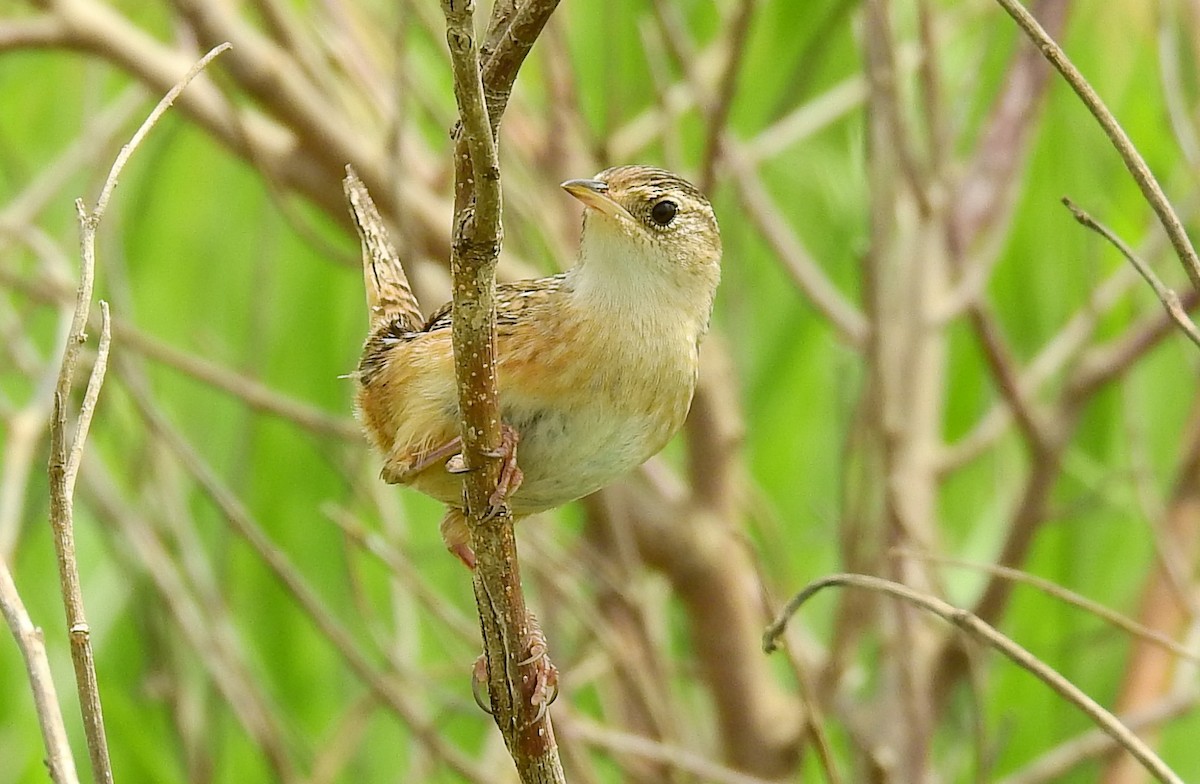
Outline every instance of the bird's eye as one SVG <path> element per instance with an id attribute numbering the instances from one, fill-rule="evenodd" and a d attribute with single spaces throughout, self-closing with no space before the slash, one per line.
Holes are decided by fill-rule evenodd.
<path id="1" fill-rule="evenodd" d="M 675 217 L 678 209 L 677 204 L 669 200 L 664 200 L 656 203 L 651 210 L 650 214 L 653 221 L 660 226 L 664 227 L 670 224 Z"/>

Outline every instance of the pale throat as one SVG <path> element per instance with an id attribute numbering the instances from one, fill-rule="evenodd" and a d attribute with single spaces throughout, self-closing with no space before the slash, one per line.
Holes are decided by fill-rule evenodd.
<path id="1" fill-rule="evenodd" d="M 598 315 L 615 320 L 636 331 L 665 329 L 672 332 L 680 328 L 697 338 L 706 330 L 712 302 L 714 284 L 692 270 L 685 269 L 671 257 L 665 241 L 654 242 L 627 234 L 621 229 L 608 226 L 600 221 L 593 221 L 584 231 L 578 264 L 567 273 L 573 297 L 580 306 L 598 311 Z"/>

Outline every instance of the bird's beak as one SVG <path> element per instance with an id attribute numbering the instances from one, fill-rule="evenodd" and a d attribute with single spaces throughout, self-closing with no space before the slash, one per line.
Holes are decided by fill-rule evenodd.
<path id="1" fill-rule="evenodd" d="M 621 205 L 608 195 L 608 185 L 604 182 L 592 179 L 573 179 L 561 183 L 561 187 L 589 207 L 614 218 L 625 218 L 633 221 L 633 216 Z"/>

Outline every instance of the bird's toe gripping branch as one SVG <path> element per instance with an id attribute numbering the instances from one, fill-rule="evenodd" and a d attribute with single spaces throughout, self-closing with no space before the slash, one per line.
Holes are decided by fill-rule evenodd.
<path id="1" fill-rule="evenodd" d="M 483 517 L 484 522 L 494 519 L 506 510 L 508 500 L 519 488 L 523 480 L 523 473 L 517 464 L 517 446 L 520 440 L 520 435 L 515 429 L 506 423 L 501 424 L 501 443 L 497 449 L 484 453 L 487 457 L 503 459 L 496 488 L 489 498 L 488 508 Z M 471 470 L 466 465 L 462 453 L 458 452 L 446 462 L 446 468 L 450 473 L 461 474 Z M 461 446 L 461 438 L 456 441 Z"/>
<path id="2" fill-rule="evenodd" d="M 501 443 L 498 449 L 484 454 L 489 457 L 503 459 L 496 487 L 489 498 L 488 507 L 483 517 L 484 522 L 494 519 L 507 510 L 507 501 L 519 489 L 524 476 L 517 464 L 517 446 L 520 437 L 517 431 L 506 423 L 501 425 Z M 476 559 L 470 543 L 470 533 L 465 514 L 461 509 L 450 507 L 441 523 L 442 536 L 447 548 L 470 569 L 475 569 Z M 461 453 L 462 439 L 457 438 L 434 451 L 438 459 L 450 458 L 445 463 L 446 470 L 453 474 L 463 474 L 470 471 Z"/>
<path id="3" fill-rule="evenodd" d="M 540 721 L 558 695 L 558 670 L 549 658 L 547 641 L 536 618 L 532 613 L 527 613 L 523 649 L 527 656 L 519 664 L 522 670 L 520 680 L 530 704 L 538 710 L 532 722 Z M 472 694 L 479 707 L 487 713 L 492 714 L 487 692 L 488 681 L 487 660 L 482 654 L 476 660 L 472 669 Z"/>

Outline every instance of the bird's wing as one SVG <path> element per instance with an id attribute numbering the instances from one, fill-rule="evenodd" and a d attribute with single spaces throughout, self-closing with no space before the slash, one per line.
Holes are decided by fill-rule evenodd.
<path id="1" fill-rule="evenodd" d="M 388 361 L 394 347 L 398 345 L 426 339 L 433 335 L 450 329 L 452 325 L 452 303 L 446 303 L 429 317 L 420 327 L 414 328 L 409 318 L 401 314 L 387 320 L 381 320 L 375 325 L 366 342 L 356 374 L 362 383 L 369 384 Z M 552 306 L 557 294 L 563 290 L 566 276 L 561 274 L 549 277 L 498 284 L 496 292 L 497 332 L 502 337 L 509 336 L 523 325 L 540 318 L 538 311 Z"/>
<path id="2" fill-rule="evenodd" d="M 564 287 L 565 275 L 561 274 L 542 278 L 522 280 L 498 284 L 496 290 L 496 318 L 498 331 L 503 333 L 509 328 L 535 316 L 537 310 L 543 305 L 554 298 Z M 452 303 L 446 303 L 430 316 L 420 332 L 428 332 L 450 328 L 452 324 Z"/>

